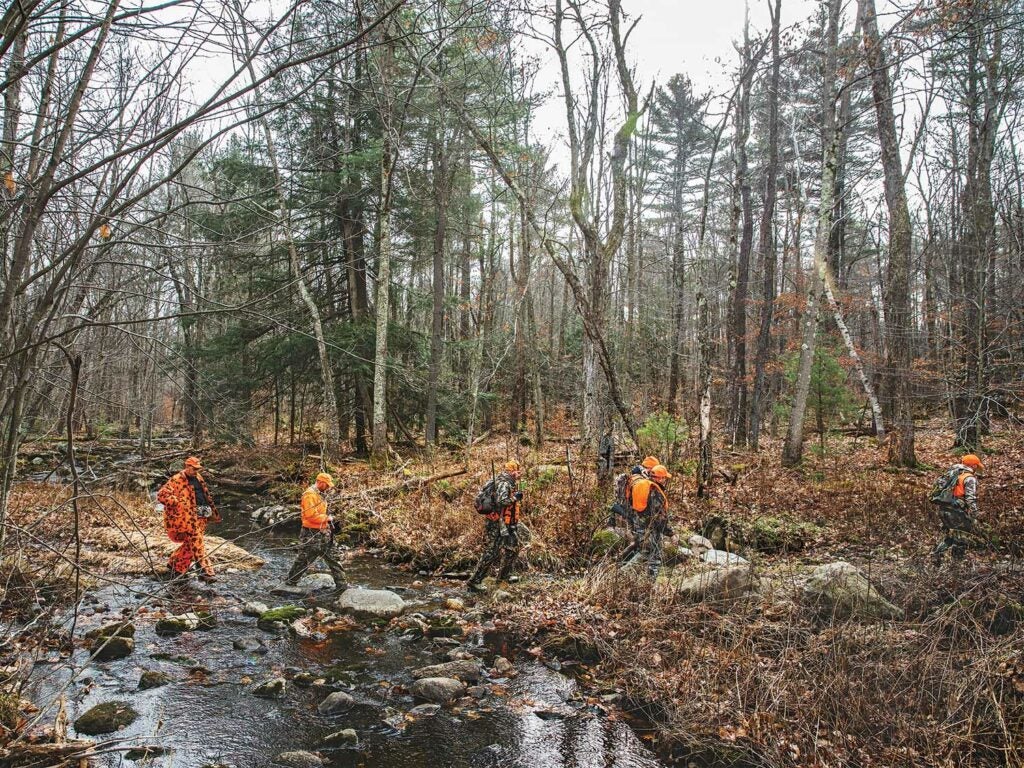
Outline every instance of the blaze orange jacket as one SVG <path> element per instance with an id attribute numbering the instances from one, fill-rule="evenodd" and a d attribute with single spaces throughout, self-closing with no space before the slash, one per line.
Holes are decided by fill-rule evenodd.
<path id="1" fill-rule="evenodd" d="M 647 478 L 638 475 L 631 483 L 626 493 L 630 499 L 633 511 L 641 513 L 646 511 L 652 484 L 652 481 Z"/>
<path id="2" fill-rule="evenodd" d="M 181 471 L 171 476 L 158 492 L 157 499 L 165 508 L 165 525 L 170 525 L 182 518 L 195 517 L 197 504 L 195 493 L 185 472 Z M 221 518 L 207 486 L 201 475 L 197 474 L 196 478 L 212 508 L 212 522 L 220 522 Z"/>
<path id="3" fill-rule="evenodd" d="M 301 509 L 302 527 L 323 531 L 329 529 L 329 517 L 326 503 L 317 487 L 313 485 L 306 489 L 301 498 Z"/>

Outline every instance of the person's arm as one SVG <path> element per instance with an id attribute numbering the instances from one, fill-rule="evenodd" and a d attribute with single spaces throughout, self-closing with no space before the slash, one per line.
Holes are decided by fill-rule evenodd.
<path id="1" fill-rule="evenodd" d="M 972 474 L 964 479 L 964 503 L 966 511 L 973 517 L 977 517 L 979 513 L 977 501 L 977 478 Z"/>
<path id="2" fill-rule="evenodd" d="M 179 497 L 180 485 L 177 474 L 168 479 L 158 492 L 157 497 L 158 502 L 164 505 L 165 509 L 174 510 L 179 506 Z"/>

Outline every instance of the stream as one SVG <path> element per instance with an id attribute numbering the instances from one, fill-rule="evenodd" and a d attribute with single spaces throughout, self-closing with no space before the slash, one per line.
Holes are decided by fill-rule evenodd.
<path id="1" fill-rule="evenodd" d="M 114 700 L 128 702 L 140 715 L 131 725 L 111 737 L 131 746 L 151 745 L 168 751 L 130 761 L 124 751 L 107 753 L 92 763 L 99 766 L 159 766 L 163 768 L 263 768 L 275 765 L 278 754 L 301 749 L 321 753 L 328 765 L 367 768 L 487 767 L 644 768 L 662 765 L 629 725 L 590 701 L 574 679 L 525 653 L 518 655 L 494 633 L 456 639 L 415 637 L 381 624 L 332 633 L 320 640 L 262 631 L 240 610 L 243 602 L 257 600 L 271 607 L 296 603 L 296 599 L 272 596 L 271 589 L 280 585 L 292 560 L 294 533 L 251 533 L 244 513 L 228 509 L 224 524 L 211 529 L 267 560 L 266 566 L 254 572 L 221 573 L 213 586 L 194 581 L 173 591 L 150 577 L 102 588 L 86 597 L 76 634 L 146 608 L 135 619 L 135 651 L 123 659 L 102 663 L 89 660 L 89 650 L 78 646 L 71 659 L 41 659 L 34 669 L 26 695 L 43 707 L 65 690 L 70 721 L 96 704 Z M 483 659 L 487 670 L 500 650 L 516 667 L 507 678 L 487 678 L 472 705 L 446 705 L 432 714 L 407 714 L 420 703 L 405 691 L 416 668 L 449 660 L 452 650 Z M 392 589 L 410 604 L 407 612 L 427 614 L 442 607 L 447 597 L 465 598 L 462 582 L 428 579 L 398 570 L 369 554 L 353 553 L 347 560 L 348 581 L 354 586 Z M 205 609 L 217 616 L 216 628 L 159 637 L 147 612 L 159 609 L 171 615 Z M 333 689 L 347 691 L 356 701 L 346 713 L 324 717 L 316 707 Z M 283 698 L 269 700 L 253 696 L 254 685 L 278 676 L 290 679 Z M 347 727 L 358 732 L 358 744 L 335 749 L 323 748 L 324 737 Z M 137 690 L 142 670 L 158 670 L 170 675 L 171 683 L 148 690 Z M 310 676 L 338 682 L 310 686 Z M 332 597 L 315 603 L 331 610 Z M 42 722 L 53 722 L 52 706 Z"/>

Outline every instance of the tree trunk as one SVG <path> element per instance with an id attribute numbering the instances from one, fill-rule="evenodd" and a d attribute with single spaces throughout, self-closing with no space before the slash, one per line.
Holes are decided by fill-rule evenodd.
<path id="1" fill-rule="evenodd" d="M 910 304 L 912 231 L 893 107 L 893 99 L 885 53 L 879 37 L 874 0 L 860 0 L 860 12 L 865 51 L 871 74 L 889 217 L 889 259 L 885 295 L 887 338 L 887 387 L 892 404 L 894 430 L 890 440 L 889 462 L 898 466 L 912 467 L 917 465 L 914 443 L 914 426 L 909 381 L 912 371 L 912 317 Z"/>
<path id="2" fill-rule="evenodd" d="M 425 436 L 427 445 L 434 446 L 437 442 L 437 403 L 443 345 L 445 288 L 444 277 L 448 198 L 448 178 L 447 147 L 444 138 L 446 130 L 442 113 L 438 118 L 440 125 L 433 144 L 433 178 L 436 215 L 433 246 L 432 307 L 431 337 Z"/>
<path id="3" fill-rule="evenodd" d="M 699 416 L 699 432 L 697 478 L 697 498 L 707 498 L 708 489 L 712 476 L 712 426 L 711 422 L 712 404 L 712 372 L 711 363 L 713 355 L 713 336 L 707 299 L 702 291 L 696 296 L 699 328 L 699 345 L 700 355 L 698 379 L 700 383 L 700 393 L 698 410 Z"/>

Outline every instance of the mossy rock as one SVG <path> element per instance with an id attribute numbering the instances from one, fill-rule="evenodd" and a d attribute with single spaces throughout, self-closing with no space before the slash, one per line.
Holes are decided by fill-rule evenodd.
<path id="1" fill-rule="evenodd" d="M 0 724 L 9 730 L 13 730 L 17 725 L 20 718 L 20 711 L 19 706 L 20 700 L 18 696 L 12 693 L 0 693 Z"/>
<path id="2" fill-rule="evenodd" d="M 262 629 L 267 629 L 273 631 L 279 628 L 279 625 L 289 625 L 294 621 L 305 616 L 306 612 L 305 608 L 298 606 L 288 605 L 271 609 L 260 615 L 257 624 Z"/>
<path id="3" fill-rule="evenodd" d="M 216 618 L 209 612 L 191 612 L 175 616 L 165 617 L 157 621 L 155 628 L 156 633 L 162 636 L 179 634 L 190 631 L 213 629 L 216 625 Z"/>
<path id="4" fill-rule="evenodd" d="M 603 557 L 609 554 L 622 549 L 625 545 L 625 537 L 614 530 L 609 528 L 605 528 L 597 531 L 592 536 L 589 548 L 591 555 L 595 557 Z"/>
<path id="5" fill-rule="evenodd" d="M 136 631 L 134 624 L 128 621 L 110 623 L 93 629 L 89 631 L 84 635 L 85 639 L 92 641 L 101 638 L 108 638 L 113 636 L 125 638 L 133 638 Z"/>
<path id="6" fill-rule="evenodd" d="M 167 748 L 158 746 L 145 746 L 128 749 L 124 754 L 126 759 L 130 761 L 138 761 L 145 760 L 169 754 L 171 750 Z"/>
<path id="7" fill-rule="evenodd" d="M 111 701 L 93 707 L 76 719 L 74 724 L 76 732 L 86 735 L 101 735 L 113 733 L 133 723 L 138 718 L 138 713 L 128 702 L 120 701 Z"/>
<path id="8" fill-rule="evenodd" d="M 163 686 L 169 683 L 172 679 L 170 675 L 164 672 L 157 670 L 144 670 L 141 675 L 138 686 L 138 690 L 146 690 Z"/>
<path id="9" fill-rule="evenodd" d="M 763 515 L 751 518 L 733 518 L 715 514 L 702 526 L 702 533 L 717 550 L 740 553 L 746 550 L 753 550 L 770 554 L 789 553 L 803 551 L 821 532 L 821 528 L 812 522 L 800 520 L 787 516 Z"/>
<path id="10" fill-rule="evenodd" d="M 112 636 L 114 637 L 100 637 L 95 640 L 91 648 L 94 660 L 102 662 L 124 658 L 130 655 L 134 649 L 134 640 L 132 637 Z"/>

